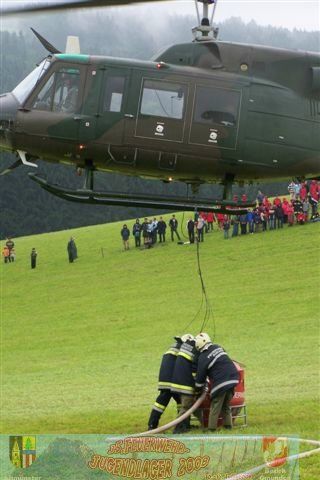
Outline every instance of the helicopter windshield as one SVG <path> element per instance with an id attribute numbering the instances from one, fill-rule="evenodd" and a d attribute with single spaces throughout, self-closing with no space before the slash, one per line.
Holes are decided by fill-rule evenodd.
<path id="1" fill-rule="evenodd" d="M 12 92 L 17 99 L 21 104 L 25 101 L 35 86 L 46 71 L 50 64 L 50 60 L 46 59 L 40 63 L 29 75 L 18 84 Z"/>

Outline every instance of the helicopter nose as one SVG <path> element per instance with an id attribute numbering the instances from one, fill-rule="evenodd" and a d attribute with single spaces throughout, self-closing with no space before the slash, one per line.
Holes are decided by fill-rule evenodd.
<path id="1" fill-rule="evenodd" d="M 12 137 L 13 129 L 19 106 L 20 105 L 12 93 L 8 93 L 0 95 L 0 150 L 12 150 Z"/>

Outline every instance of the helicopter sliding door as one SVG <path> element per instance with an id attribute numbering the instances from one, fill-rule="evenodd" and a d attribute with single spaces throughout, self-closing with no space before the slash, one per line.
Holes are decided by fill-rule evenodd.
<path id="1" fill-rule="evenodd" d="M 126 68 L 107 66 L 104 71 L 103 75 L 101 93 L 99 104 L 98 119 L 96 125 L 96 143 L 121 145 L 123 143 L 124 129 L 124 109 L 126 101 L 126 95 L 128 88 L 130 70 Z"/>
<path id="2" fill-rule="evenodd" d="M 191 144 L 230 149 L 235 149 L 237 144 L 239 117 L 241 98 L 241 91 L 219 87 L 214 87 L 203 85 L 197 85 L 196 88 L 193 107 L 193 116 L 189 139 L 189 143 Z"/>
<path id="3" fill-rule="evenodd" d="M 153 141 L 170 142 L 182 142 L 183 138 L 185 122 L 185 115 L 187 92 L 187 85 L 168 80 L 164 80 L 145 78 L 142 81 L 139 105 L 134 136 L 147 139 L 152 139 Z"/>

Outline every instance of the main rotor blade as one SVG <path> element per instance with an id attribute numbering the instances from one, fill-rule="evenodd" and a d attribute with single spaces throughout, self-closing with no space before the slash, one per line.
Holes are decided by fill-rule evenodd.
<path id="1" fill-rule="evenodd" d="M 38 12 L 44 12 L 80 8 L 90 8 L 122 6 L 141 3 L 147 3 L 148 0 L 60 0 L 53 0 L 52 2 L 47 0 L 39 0 L 33 3 L 27 3 L 21 6 L 21 2 L 17 2 L 19 6 L 12 6 L 12 0 L 6 2 L 7 6 L 3 5 L 0 10 L 0 14 L 7 15 L 19 13 Z M 152 0 L 153 2 L 163 1 L 165 0 Z"/>
<path id="2" fill-rule="evenodd" d="M 46 50 L 53 54 L 58 54 L 63 53 L 57 49 L 43 37 L 34 29 L 31 26 L 30 28 L 34 34 L 35 35 Z"/>
<path id="3" fill-rule="evenodd" d="M 19 159 L 16 161 L 8 167 L 3 170 L 0 172 L 0 176 L 2 176 L 12 172 L 13 170 L 22 165 L 22 161 Z"/>

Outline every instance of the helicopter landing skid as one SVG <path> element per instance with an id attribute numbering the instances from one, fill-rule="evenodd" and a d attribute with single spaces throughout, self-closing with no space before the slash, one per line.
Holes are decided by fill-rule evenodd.
<path id="1" fill-rule="evenodd" d="M 233 214 L 243 214 L 247 213 L 248 209 L 255 207 L 255 203 L 245 202 L 241 203 L 228 200 L 217 200 L 171 196 L 166 197 L 159 195 L 152 195 L 131 193 L 113 192 L 100 192 L 89 189 L 79 189 L 75 190 L 63 188 L 57 185 L 51 184 L 37 174 L 29 173 L 30 179 L 36 182 L 45 190 L 57 196 L 66 200 L 81 203 L 106 205 L 147 208 L 175 211 L 203 211 L 205 212 L 212 211 L 216 213 Z"/>

